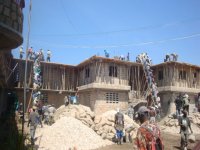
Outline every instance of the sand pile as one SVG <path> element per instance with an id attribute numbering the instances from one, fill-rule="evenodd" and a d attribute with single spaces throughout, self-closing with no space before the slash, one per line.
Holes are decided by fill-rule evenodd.
<path id="1" fill-rule="evenodd" d="M 99 136 L 90 128 L 85 125 L 80 121 L 72 117 L 62 117 L 55 122 L 52 126 L 46 126 L 42 128 L 37 129 L 36 136 L 37 140 L 35 144 L 39 146 L 38 150 L 67 150 L 70 148 L 76 147 L 77 149 L 78 150 L 89 150 L 99 148 L 104 146 L 114 144 L 108 140 L 104 140 Z"/>

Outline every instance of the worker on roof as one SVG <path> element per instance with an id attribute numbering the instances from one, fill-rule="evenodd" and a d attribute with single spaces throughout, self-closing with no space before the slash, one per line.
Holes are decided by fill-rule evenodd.
<path id="1" fill-rule="evenodd" d="M 23 46 L 20 46 L 19 51 L 20 55 L 20 59 L 24 58 L 23 57 L 24 52 L 23 51 Z"/>
<path id="2" fill-rule="evenodd" d="M 51 55 L 51 51 L 49 50 L 47 50 L 47 62 L 50 62 Z"/>
<path id="3" fill-rule="evenodd" d="M 104 49 L 105 57 L 108 58 L 109 58 L 109 54 L 106 49 L 105 51 Z"/>

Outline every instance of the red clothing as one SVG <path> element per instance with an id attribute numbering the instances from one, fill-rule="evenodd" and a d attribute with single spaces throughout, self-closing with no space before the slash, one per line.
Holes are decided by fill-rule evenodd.
<path id="1" fill-rule="evenodd" d="M 155 137 L 160 137 L 160 130 L 156 124 L 149 123 L 149 121 L 145 121 L 147 122 L 144 122 L 138 130 L 135 142 L 136 146 L 137 144 L 138 150 L 147 150 L 147 148 L 148 146 L 150 150 L 152 149 L 152 144 L 151 144 L 154 138 L 155 140 Z"/>

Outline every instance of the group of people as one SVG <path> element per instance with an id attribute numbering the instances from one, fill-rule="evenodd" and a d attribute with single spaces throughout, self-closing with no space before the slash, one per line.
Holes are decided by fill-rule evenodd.
<path id="1" fill-rule="evenodd" d="M 138 150 L 162 150 L 164 149 L 164 145 L 162 141 L 161 134 L 160 130 L 156 122 L 151 122 L 150 115 L 150 110 L 145 106 L 141 106 L 138 110 L 137 114 L 137 118 L 141 124 L 139 128 L 138 128 L 135 144 L 136 145 Z M 188 117 L 188 112 L 185 110 L 181 110 L 182 114 L 178 119 L 180 129 L 179 133 L 181 134 L 181 143 L 180 141 L 181 150 L 183 150 L 187 149 L 189 134 L 189 129 L 192 134 L 193 132 L 191 127 L 191 123 Z"/>
<path id="2" fill-rule="evenodd" d="M 114 60 L 115 59 L 126 61 L 130 61 L 130 53 L 128 52 L 126 57 L 123 55 L 118 56 L 114 56 Z M 110 57 L 110 55 L 108 51 L 106 50 L 104 50 L 105 57 L 108 58 Z"/>
<path id="3" fill-rule="evenodd" d="M 173 53 L 171 54 L 166 54 L 164 61 L 164 62 L 173 61 L 177 61 L 178 59 L 178 54 Z"/>
<path id="4" fill-rule="evenodd" d="M 180 127 L 180 132 L 179 132 L 181 135 L 181 141 L 180 146 L 181 144 L 181 149 L 182 149 L 186 148 L 188 144 L 189 130 L 190 128 L 190 132 L 193 133 L 191 126 L 191 125 L 190 121 L 188 117 L 189 113 L 189 104 L 190 100 L 188 94 L 186 93 L 185 92 L 182 96 L 181 92 L 176 98 L 174 102 L 175 102 L 176 110 L 176 118 L 178 119 Z"/>
<path id="5" fill-rule="evenodd" d="M 39 56 L 40 61 L 45 61 L 44 57 L 44 53 L 43 49 L 40 49 L 39 52 L 37 52 L 33 51 L 33 47 L 30 47 L 27 52 L 27 55 L 28 59 L 33 60 L 37 59 Z M 20 46 L 19 51 L 20 55 L 19 56 L 20 59 L 23 59 L 24 51 L 23 50 L 23 46 Z M 47 50 L 47 54 L 46 61 L 49 62 L 50 62 L 51 58 L 51 51 L 49 50 Z"/>
<path id="6" fill-rule="evenodd" d="M 174 102 L 175 102 L 176 110 L 176 116 L 180 116 L 181 115 L 181 111 L 184 110 L 188 113 L 189 116 L 189 104 L 190 100 L 188 94 L 186 93 L 185 92 L 182 96 L 181 92 L 176 98 Z"/>
<path id="7" fill-rule="evenodd" d="M 70 96 L 65 96 L 64 99 L 64 105 L 67 106 L 70 104 L 78 104 L 78 99 L 77 95 L 73 96 L 68 95 Z"/>
<path id="8" fill-rule="evenodd" d="M 145 75 L 148 88 L 146 96 L 147 94 L 147 101 L 149 107 L 150 105 L 151 112 L 155 112 L 156 115 L 157 113 L 159 117 L 159 113 L 161 108 L 160 97 L 158 97 L 158 92 L 157 83 L 156 85 L 155 80 L 153 74 L 153 70 L 151 69 L 152 61 L 147 54 L 148 53 L 143 53 L 139 55 L 138 55 L 136 59 L 136 62 L 141 63 L 143 66 L 143 68 Z M 152 118 L 153 120 L 153 117 Z"/>
<path id="9" fill-rule="evenodd" d="M 72 95 L 66 95 L 64 98 L 64 105 L 66 106 L 70 104 L 78 104 L 79 92 L 77 87 L 76 92 L 74 96 Z"/>
<path id="10" fill-rule="evenodd" d="M 163 150 L 163 143 L 162 143 L 160 130 L 156 122 L 151 122 L 150 119 L 150 111 L 146 106 L 142 106 L 138 109 L 137 113 L 137 117 L 135 119 L 139 121 L 141 125 L 138 129 L 136 138 L 134 144 L 135 148 L 137 147 L 138 150 Z M 124 116 L 118 107 L 117 112 L 115 115 L 115 126 L 116 132 L 117 144 L 122 144 L 122 142 L 124 134 Z M 156 149 L 152 149 L 156 147 L 158 148 Z"/>
<path id="11" fill-rule="evenodd" d="M 48 125 L 50 125 L 55 122 L 54 121 L 53 114 L 55 113 L 56 109 L 53 104 L 51 105 L 43 105 L 45 106 L 38 105 L 38 108 L 35 104 L 32 108 L 29 109 L 29 118 L 27 126 L 28 128 L 30 125 L 30 130 L 31 144 L 34 145 L 35 136 L 35 132 L 38 125 L 42 125 L 40 126 L 43 127 L 42 121 L 43 122 Z"/>

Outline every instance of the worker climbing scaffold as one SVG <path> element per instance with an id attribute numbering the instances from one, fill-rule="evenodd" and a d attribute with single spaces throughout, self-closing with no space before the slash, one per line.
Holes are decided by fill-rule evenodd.
<path id="1" fill-rule="evenodd" d="M 159 117 L 160 115 L 160 110 L 161 106 L 160 101 L 160 97 L 158 97 L 158 93 L 157 84 L 155 82 L 153 74 L 153 70 L 151 69 L 152 63 L 152 61 L 147 54 L 148 53 L 143 53 L 139 55 L 138 55 L 136 59 L 137 62 L 142 64 L 144 72 L 146 79 L 147 84 L 147 88 L 145 96 L 145 98 L 147 101 L 147 107 L 148 107 L 158 115 L 155 116 Z M 156 119 L 152 117 L 152 121 L 153 121 Z"/>

